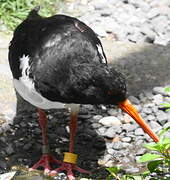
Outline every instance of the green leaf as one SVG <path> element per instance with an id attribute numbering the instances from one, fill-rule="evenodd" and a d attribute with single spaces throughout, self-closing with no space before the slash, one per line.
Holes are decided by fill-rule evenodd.
<path id="1" fill-rule="evenodd" d="M 163 129 L 159 132 L 158 136 L 160 137 L 164 135 L 164 134 L 170 130 L 170 126 L 168 127 Z"/>
<path id="2" fill-rule="evenodd" d="M 160 164 L 164 161 L 162 160 L 154 160 L 156 161 L 152 161 L 147 164 L 147 167 L 151 173 L 155 171 L 155 170 L 158 166 Z"/>
<path id="3" fill-rule="evenodd" d="M 170 92 L 170 86 L 168 87 L 167 88 L 166 86 L 165 91 Z"/>
<path id="4" fill-rule="evenodd" d="M 166 137 L 162 140 L 163 145 L 164 144 L 170 144 L 170 138 Z"/>
<path id="5" fill-rule="evenodd" d="M 113 180 L 113 177 L 114 176 L 110 175 L 105 179 L 108 180 Z"/>
<path id="6" fill-rule="evenodd" d="M 154 160 L 160 158 L 162 158 L 162 156 L 157 154 L 145 153 L 147 154 L 142 155 L 139 160 L 139 162 L 145 162 Z"/>
<path id="7" fill-rule="evenodd" d="M 120 168 L 116 166 L 111 167 L 105 169 L 111 173 L 117 174 L 120 170 Z"/>
<path id="8" fill-rule="evenodd" d="M 160 144 L 159 143 L 155 144 L 157 143 L 146 143 L 148 144 L 144 144 L 143 146 L 148 149 L 150 150 L 154 150 L 159 151 L 160 149 Z"/>

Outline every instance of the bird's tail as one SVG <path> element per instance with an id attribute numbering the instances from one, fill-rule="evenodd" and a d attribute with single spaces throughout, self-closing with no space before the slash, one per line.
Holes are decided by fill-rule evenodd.
<path id="1" fill-rule="evenodd" d="M 41 18 L 41 17 L 38 13 L 40 9 L 40 6 L 37 6 L 32 9 L 27 17 L 27 19 L 32 19 Z"/>

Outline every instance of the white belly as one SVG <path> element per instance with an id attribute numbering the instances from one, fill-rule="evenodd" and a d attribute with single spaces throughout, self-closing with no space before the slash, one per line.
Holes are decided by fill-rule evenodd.
<path id="1" fill-rule="evenodd" d="M 47 99 L 41 96 L 41 94 L 40 94 L 33 88 L 28 88 L 23 82 L 23 81 L 15 79 L 14 80 L 14 86 L 18 93 L 27 101 L 33 105 L 40 108 L 45 109 L 60 109 L 65 108 L 65 104 L 58 102 L 54 102 Z"/>

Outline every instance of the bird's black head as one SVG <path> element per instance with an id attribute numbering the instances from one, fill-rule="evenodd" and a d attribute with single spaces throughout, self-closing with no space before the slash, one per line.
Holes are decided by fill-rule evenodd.
<path id="1" fill-rule="evenodd" d="M 74 103 L 89 104 L 117 104 L 122 101 L 126 99 L 126 84 L 125 79 L 122 74 L 117 71 L 112 67 L 107 65 L 95 62 L 91 62 L 91 63 L 74 64 L 68 74 L 68 78 L 66 78 L 68 81 L 68 86 L 67 85 L 67 81 L 64 82 L 65 87 L 69 89 L 65 88 L 64 93 L 65 95 L 68 94 L 70 99 L 72 99 Z"/>

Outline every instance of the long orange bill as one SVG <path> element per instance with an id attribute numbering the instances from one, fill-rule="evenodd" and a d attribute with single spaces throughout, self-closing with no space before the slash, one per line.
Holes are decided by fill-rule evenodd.
<path id="1" fill-rule="evenodd" d="M 152 131 L 148 124 L 144 121 L 137 111 L 135 107 L 132 105 L 128 99 L 124 100 L 126 101 L 121 102 L 118 104 L 120 108 L 131 116 L 141 127 L 156 143 L 157 141 L 158 143 L 159 139 L 156 134 Z"/>

